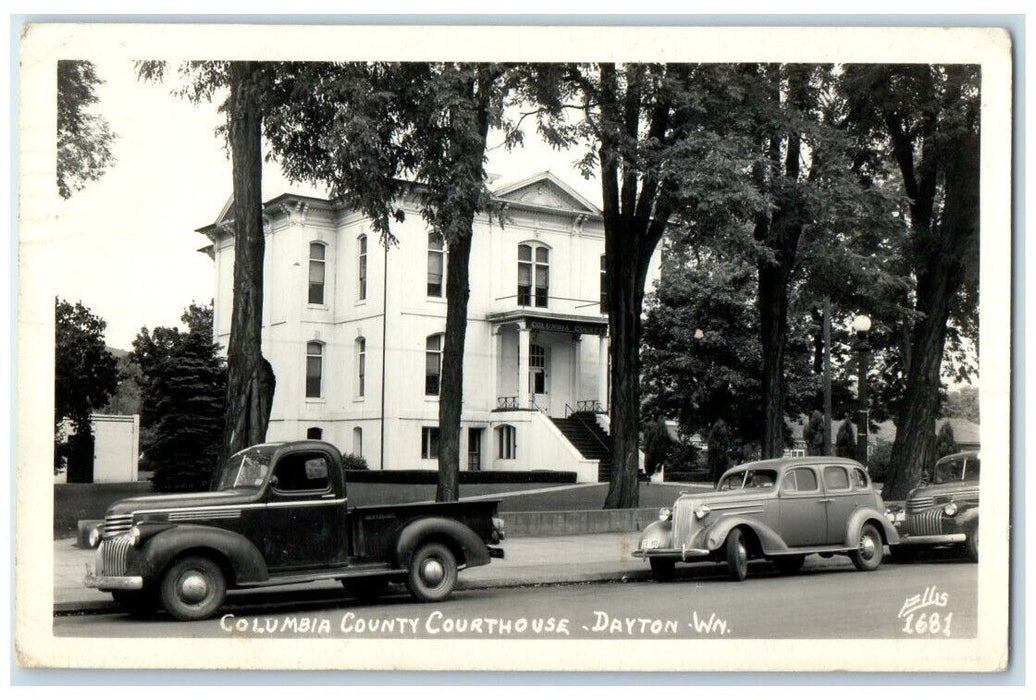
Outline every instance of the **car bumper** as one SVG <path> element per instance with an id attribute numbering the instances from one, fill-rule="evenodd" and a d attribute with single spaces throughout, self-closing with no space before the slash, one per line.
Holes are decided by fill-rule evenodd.
<path id="1" fill-rule="evenodd" d="M 957 533 L 937 535 L 925 535 L 911 536 L 901 532 L 899 535 L 900 539 L 899 544 L 908 546 L 913 545 L 936 545 L 964 543 L 968 537 L 963 533 Z"/>
<path id="2" fill-rule="evenodd" d="M 673 548 L 665 548 L 637 549 L 632 552 L 633 557 L 644 559 L 652 558 L 667 559 L 686 561 L 690 559 L 707 557 L 711 554 L 710 550 L 684 547 L 679 549 Z"/>
<path id="3" fill-rule="evenodd" d="M 139 576 L 97 576 L 89 573 L 84 580 L 84 585 L 89 588 L 94 588 L 105 591 L 116 590 L 143 590 L 143 578 Z"/>

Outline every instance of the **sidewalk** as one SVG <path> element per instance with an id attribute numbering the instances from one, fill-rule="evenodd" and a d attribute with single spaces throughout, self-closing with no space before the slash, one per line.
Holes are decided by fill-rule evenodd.
<path id="1" fill-rule="evenodd" d="M 504 559 L 495 559 L 488 565 L 461 572 L 457 589 L 469 589 L 627 579 L 647 579 L 650 574 L 648 564 L 629 555 L 636 546 L 639 532 L 589 535 L 545 537 L 522 537 L 506 539 L 502 544 L 506 554 Z M 76 548 L 74 538 L 56 540 L 54 544 L 54 613 L 117 610 L 109 594 L 82 586 L 87 565 L 93 562 L 95 550 Z M 336 581 L 235 593 L 231 593 L 231 603 L 234 599 L 258 602 L 264 598 L 282 602 L 344 597 L 342 586 Z M 285 595 L 289 591 L 297 592 L 294 596 Z"/>

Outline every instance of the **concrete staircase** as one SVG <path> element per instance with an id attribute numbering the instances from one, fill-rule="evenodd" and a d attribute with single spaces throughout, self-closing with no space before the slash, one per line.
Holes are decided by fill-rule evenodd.
<path id="1" fill-rule="evenodd" d="M 598 473 L 598 481 L 605 482 L 610 479 L 612 464 L 612 440 L 609 434 L 596 422 L 594 413 L 572 413 L 568 418 L 551 418 L 552 422 L 556 425 L 570 443 L 580 452 L 584 459 L 598 460 L 599 464 Z"/>

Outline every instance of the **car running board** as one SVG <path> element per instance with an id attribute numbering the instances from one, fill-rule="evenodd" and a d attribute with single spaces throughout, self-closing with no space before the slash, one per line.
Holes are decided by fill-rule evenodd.
<path id="1" fill-rule="evenodd" d="M 329 570 L 322 570 L 318 572 L 307 572 L 284 575 L 273 576 L 264 581 L 239 582 L 235 587 L 239 589 L 249 589 L 298 584 L 329 580 L 378 576 L 389 576 L 406 575 L 408 570 L 389 568 L 383 565 L 372 564 L 374 565 L 362 565 Z"/>

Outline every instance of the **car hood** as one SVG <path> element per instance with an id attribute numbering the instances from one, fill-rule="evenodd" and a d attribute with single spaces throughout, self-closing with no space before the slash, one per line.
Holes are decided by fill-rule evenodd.
<path id="1" fill-rule="evenodd" d="M 255 490 L 247 491 L 227 491 L 172 494 L 138 497 L 121 500 L 108 507 L 107 515 L 122 515 L 144 511 L 162 511 L 203 506 L 238 505 L 254 502 L 257 498 L 259 492 Z"/>
<path id="2" fill-rule="evenodd" d="M 774 495 L 776 489 L 743 489 L 723 492 L 715 491 L 681 495 L 675 503 L 679 506 L 706 504 L 710 505 L 717 504 L 735 504 L 740 502 L 757 501 L 762 498 L 768 498 Z"/>
<path id="3" fill-rule="evenodd" d="M 979 481 L 956 481 L 942 484 L 932 484 L 914 489 L 909 496 L 910 500 L 921 498 L 935 498 L 941 496 L 957 496 L 972 495 L 977 496 L 979 492 Z"/>

